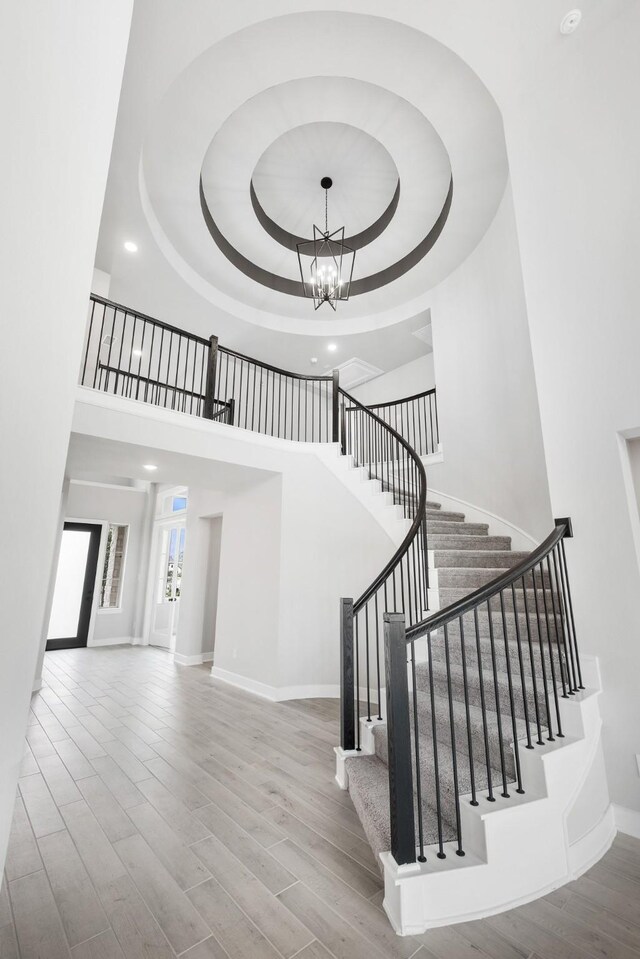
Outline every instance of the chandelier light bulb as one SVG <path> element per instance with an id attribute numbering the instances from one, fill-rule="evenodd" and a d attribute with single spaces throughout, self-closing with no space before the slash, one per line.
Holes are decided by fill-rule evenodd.
<path id="1" fill-rule="evenodd" d="M 297 252 L 303 295 L 313 298 L 316 311 L 323 303 L 328 303 L 335 312 L 337 301 L 349 299 L 350 288 L 355 260 L 355 251 L 344 242 L 345 226 L 331 232 L 328 225 L 328 191 L 332 185 L 331 177 L 323 177 L 320 184 L 325 193 L 325 222 L 323 230 L 314 223 L 313 228 L 313 239 L 297 243 Z M 303 256 L 313 257 L 310 270 L 311 279 L 306 281 Z"/>

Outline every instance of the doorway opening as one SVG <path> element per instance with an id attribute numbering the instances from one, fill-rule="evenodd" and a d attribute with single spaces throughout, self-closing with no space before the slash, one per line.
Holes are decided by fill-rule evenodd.
<path id="1" fill-rule="evenodd" d="M 65 522 L 62 535 L 52 604 L 47 635 L 46 650 L 52 650 L 86 647 L 91 617 L 102 526 L 97 524 Z"/>

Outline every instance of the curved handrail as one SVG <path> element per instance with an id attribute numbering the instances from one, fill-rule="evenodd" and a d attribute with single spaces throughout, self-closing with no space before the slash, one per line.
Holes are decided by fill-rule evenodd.
<path id="1" fill-rule="evenodd" d="M 372 703 L 377 705 L 377 718 L 381 718 L 383 681 L 381 646 L 385 614 L 393 612 L 406 614 L 410 624 L 420 620 L 428 608 L 429 579 L 427 557 L 426 507 L 427 503 L 427 482 L 425 469 L 419 454 L 399 431 L 344 390 L 339 387 L 342 453 L 354 456 L 354 466 L 365 468 L 370 479 L 380 480 L 383 491 L 391 493 L 394 505 L 402 507 L 404 517 L 412 519 L 409 528 L 392 557 L 356 601 L 342 599 L 341 642 L 341 745 L 344 750 L 360 749 L 360 716 L 362 699 L 366 699 L 366 717 L 372 719 Z"/>
<path id="2" fill-rule="evenodd" d="M 566 521 L 561 521 L 554 530 L 527 558 L 483 586 L 459 600 L 408 628 L 406 632 L 407 643 L 417 639 L 429 631 L 433 631 L 459 618 L 503 591 L 507 587 L 515 583 L 540 563 L 567 534 L 568 525 Z"/>
<path id="3" fill-rule="evenodd" d="M 354 612 L 358 612 L 365 604 L 380 588 L 399 564 L 423 526 L 427 494 L 427 483 L 426 474 L 423 463 L 415 451 L 399 433 L 383 420 L 371 412 L 370 408 L 361 403 L 340 387 L 339 392 L 358 408 L 365 412 L 383 428 L 390 433 L 393 437 L 406 451 L 415 464 L 420 482 L 417 511 L 409 531 L 393 556 L 371 584 L 354 603 Z"/>
<path id="4" fill-rule="evenodd" d="M 472 593 L 405 629 L 402 617 L 385 617 L 385 663 L 387 676 L 389 783 L 402 783 L 402 789 L 389 789 L 391 853 L 399 864 L 425 860 L 427 836 L 437 837 L 437 857 L 446 858 L 445 843 L 455 841 L 455 854 L 464 857 L 462 805 L 494 801 L 496 788 L 504 799 L 526 791 L 530 767 L 521 758 L 522 749 L 532 750 L 565 735 L 562 701 L 584 689 L 563 539 L 573 536 L 569 518 L 556 519 L 553 532 L 523 560 Z M 425 639 L 425 655 L 418 661 L 415 645 Z M 421 795 L 428 795 L 429 806 L 423 806 Z"/>
<path id="5" fill-rule="evenodd" d="M 366 404 L 367 409 L 378 416 L 399 433 L 419 455 L 429 455 L 439 451 L 439 428 L 436 389 L 434 388 L 394 400 L 373 404 Z"/>
<path id="6" fill-rule="evenodd" d="M 270 372 L 295 379 L 314 381 L 332 381 L 332 375 L 314 375 L 302 374 L 282 369 L 229 348 L 221 346 L 217 347 L 220 352 L 260 367 Z"/>
<path id="7" fill-rule="evenodd" d="M 209 340 L 174 326 L 136 310 L 127 307 L 116 302 L 92 293 L 89 301 L 126 314 L 165 330 L 165 331 L 197 342 L 204 346 L 208 346 Z"/>
<path id="8" fill-rule="evenodd" d="M 436 395 L 436 389 L 435 387 L 428 390 L 415 394 L 397 399 L 392 401 L 388 401 L 375 404 L 367 404 L 367 409 L 371 410 L 380 409 L 386 407 L 394 406 L 424 398 L 430 395 Z"/>

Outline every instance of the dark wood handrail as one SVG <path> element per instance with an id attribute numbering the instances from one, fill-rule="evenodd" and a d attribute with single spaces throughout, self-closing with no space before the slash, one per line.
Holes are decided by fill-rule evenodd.
<path id="1" fill-rule="evenodd" d="M 407 643 L 417 639 L 425 634 L 449 623 L 476 608 L 522 578 L 527 573 L 541 562 L 551 551 L 569 532 L 569 527 L 566 521 L 559 521 L 554 530 L 528 557 L 488 583 L 456 602 L 408 628 L 406 632 Z"/>
<path id="2" fill-rule="evenodd" d="M 399 405 L 405 403 L 411 402 L 432 395 L 436 395 L 436 388 L 433 388 L 426 391 L 416 394 L 395 400 L 366 406 L 367 410 L 372 410 Z"/>
<path id="3" fill-rule="evenodd" d="M 262 368 L 274 373 L 291 378 L 309 381 L 332 382 L 333 375 L 321 376 L 305 375 L 281 369 L 226 347 L 218 346 L 219 352 L 222 352 L 241 360 Z"/>
<path id="4" fill-rule="evenodd" d="M 101 370 L 117 376 L 129 377 L 151 386 L 182 393 L 182 394 L 203 400 L 205 399 L 205 394 L 194 392 L 170 383 L 146 377 L 127 370 L 112 366 L 99 362 L 97 367 Z M 216 400 L 219 404 L 224 401 Z"/>
<path id="5" fill-rule="evenodd" d="M 209 347 L 209 340 L 166 323 L 143 313 L 97 295 L 92 293 L 90 296 L 90 301 L 121 312 L 139 319 L 172 333 L 199 343 L 206 347 Z"/>

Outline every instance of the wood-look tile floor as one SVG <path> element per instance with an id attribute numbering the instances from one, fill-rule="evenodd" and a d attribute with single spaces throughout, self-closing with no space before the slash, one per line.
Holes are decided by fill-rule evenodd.
<path id="1" fill-rule="evenodd" d="M 170 959 L 176 955 L 197 959 L 444 959 L 627 959 L 640 956 L 640 841 L 620 835 L 605 858 L 579 880 L 534 903 L 489 919 L 440 929 L 412 938 L 395 937 L 382 910 L 382 881 L 348 796 L 335 786 L 333 746 L 337 740 L 337 702 L 322 700 L 272 704 L 211 680 L 208 668 L 175 666 L 168 654 L 149 648 L 115 647 L 47 653 L 43 690 L 34 696 L 5 877 L 0 896 L 0 959 Z"/>

